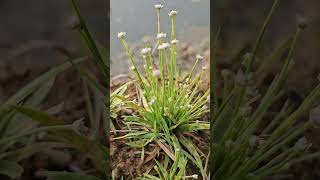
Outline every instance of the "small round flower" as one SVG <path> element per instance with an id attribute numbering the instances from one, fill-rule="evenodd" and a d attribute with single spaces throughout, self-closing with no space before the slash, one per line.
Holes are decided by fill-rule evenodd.
<path id="1" fill-rule="evenodd" d="M 135 70 L 135 67 L 133 66 L 132 65 L 130 69 L 132 70 Z"/>
<path id="2" fill-rule="evenodd" d="M 142 66 L 145 68 L 147 68 L 147 65 L 145 64 Z"/>
<path id="3" fill-rule="evenodd" d="M 156 70 L 154 71 L 153 71 L 152 75 L 155 77 L 159 77 L 161 74 L 160 70 Z"/>
<path id="4" fill-rule="evenodd" d="M 204 58 L 204 57 L 198 54 L 197 56 L 196 54 L 196 58 L 199 60 L 203 60 Z"/>
<path id="5" fill-rule="evenodd" d="M 166 33 L 161 32 L 157 34 L 157 39 L 166 38 Z"/>
<path id="6" fill-rule="evenodd" d="M 164 43 L 158 46 L 158 50 L 162 50 L 166 49 L 170 47 L 170 44 L 168 43 Z"/>
<path id="7" fill-rule="evenodd" d="M 161 4 L 156 4 L 155 7 L 157 9 L 162 9 L 163 7 L 163 5 Z"/>
<path id="8" fill-rule="evenodd" d="M 189 105 L 186 106 L 189 108 L 193 107 L 189 104 Z"/>
<path id="9" fill-rule="evenodd" d="M 156 100 L 155 99 L 151 99 L 150 102 L 151 105 L 155 103 Z"/>
<path id="10" fill-rule="evenodd" d="M 150 65 L 149 70 L 152 70 L 154 68 L 151 66 Z"/>
<path id="11" fill-rule="evenodd" d="M 296 17 L 296 21 L 299 28 L 304 29 L 308 27 L 308 20 L 306 19 L 307 18 L 301 15 L 297 15 Z"/>
<path id="12" fill-rule="evenodd" d="M 151 52 L 151 48 L 149 47 L 145 47 L 147 48 L 143 48 L 141 51 L 141 54 L 144 55 L 149 54 L 147 53 Z"/>
<path id="13" fill-rule="evenodd" d="M 120 38 L 120 39 L 125 37 L 126 35 L 126 33 L 124 32 L 118 32 L 118 33 L 117 37 Z"/>
<path id="14" fill-rule="evenodd" d="M 171 44 L 177 44 L 179 41 L 180 40 L 174 39 L 171 41 Z"/>
<path id="15" fill-rule="evenodd" d="M 180 150 L 180 148 L 177 148 L 176 151 L 179 152 Z"/>
<path id="16" fill-rule="evenodd" d="M 170 47 L 170 44 L 168 43 L 163 43 L 162 45 L 164 49 L 166 49 Z"/>
<path id="17" fill-rule="evenodd" d="M 168 14 L 170 17 L 175 16 L 178 14 L 178 11 L 174 10 L 171 10 L 169 14 Z"/>
<path id="18" fill-rule="evenodd" d="M 192 175 L 193 180 L 194 179 L 198 179 L 198 175 L 197 174 L 193 174 L 195 175 Z"/>

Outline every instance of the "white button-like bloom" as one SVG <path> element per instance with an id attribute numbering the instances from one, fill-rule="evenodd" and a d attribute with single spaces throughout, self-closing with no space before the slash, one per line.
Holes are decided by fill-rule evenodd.
<path id="1" fill-rule="evenodd" d="M 157 9 L 162 9 L 163 7 L 163 5 L 161 4 L 156 4 L 155 7 Z"/>
<path id="2" fill-rule="evenodd" d="M 132 70 L 135 70 L 135 67 L 133 66 L 132 65 L 130 69 Z"/>
<path id="3" fill-rule="evenodd" d="M 174 16 L 178 14 L 178 11 L 174 10 L 171 10 L 173 11 L 169 11 L 171 12 L 168 14 L 170 17 Z"/>
<path id="4" fill-rule="evenodd" d="M 153 71 L 152 75 L 155 77 L 160 77 L 161 73 L 160 70 L 156 70 L 154 71 Z"/>
<path id="5" fill-rule="evenodd" d="M 177 44 L 179 41 L 180 40 L 174 39 L 171 41 L 171 44 Z"/>
<path id="6" fill-rule="evenodd" d="M 142 66 L 145 68 L 147 68 L 147 65 L 145 64 Z"/>
<path id="7" fill-rule="evenodd" d="M 149 70 L 152 70 L 154 68 L 151 66 L 150 65 Z"/>
<path id="8" fill-rule="evenodd" d="M 162 43 L 162 44 L 158 46 L 158 50 L 161 50 L 166 49 L 170 47 L 170 44 L 168 43 Z"/>
<path id="9" fill-rule="evenodd" d="M 118 32 L 118 33 L 117 37 L 120 38 L 120 39 L 125 37 L 126 36 L 126 32 Z"/>
<path id="10" fill-rule="evenodd" d="M 196 54 L 196 58 L 199 60 L 203 60 L 204 58 L 204 57 L 198 54 L 197 56 Z"/>
<path id="11" fill-rule="evenodd" d="M 157 39 L 166 38 L 166 33 L 161 32 L 157 34 Z"/>
<path id="12" fill-rule="evenodd" d="M 150 102 L 151 105 L 155 103 L 157 101 L 155 99 L 151 99 Z"/>
<path id="13" fill-rule="evenodd" d="M 141 54 L 144 55 L 149 54 L 147 53 L 151 52 L 151 48 L 149 47 L 145 47 L 147 48 L 143 48 L 141 51 Z"/>
<path id="14" fill-rule="evenodd" d="M 195 175 L 192 175 L 193 180 L 194 179 L 198 179 L 198 175 L 197 174 L 193 174 Z"/>

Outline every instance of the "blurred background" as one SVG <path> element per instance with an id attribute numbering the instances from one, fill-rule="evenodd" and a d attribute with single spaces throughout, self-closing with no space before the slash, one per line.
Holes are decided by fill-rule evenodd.
<path id="1" fill-rule="evenodd" d="M 66 61 L 67 57 L 63 54 L 56 51 L 55 49 L 60 48 L 73 55 L 79 56 L 88 54 L 83 49 L 81 45 L 76 32 L 71 28 L 75 23 L 75 19 L 73 16 L 73 11 L 69 0 L 30 0 L 26 1 L 16 0 L 0 0 L 0 104 L 1 104 L 25 85 L 37 77 L 51 68 Z M 79 79 L 76 72 L 70 70 L 59 75 L 56 79 L 54 87 L 40 108 L 44 110 L 55 105 L 59 104 L 63 105 L 58 117 L 63 119 L 70 123 L 78 118 L 86 116 L 86 112 L 83 93 Z M 57 151 L 43 151 L 20 163 L 25 168 L 24 173 L 21 179 L 25 180 L 38 179 L 33 175 L 38 169 L 59 170 L 64 171 L 75 170 L 85 167 L 92 167 L 85 157 L 77 152 Z M 109 38 L 108 27 L 108 1 L 104 0 L 78 0 L 82 15 L 83 15 L 94 38 L 99 41 L 102 45 L 106 46 Z M 89 64 L 91 68 L 94 69 L 94 64 Z M 1 180 L 7 178 L 0 176 Z"/>
<path id="2" fill-rule="evenodd" d="M 304 16 L 309 23 L 309 27 L 305 30 L 298 43 L 294 56 L 294 60 L 295 64 L 292 69 L 284 88 L 288 91 L 290 96 L 298 102 L 318 83 L 317 77 L 320 72 L 320 45 L 319 41 L 320 25 L 320 12 L 319 14 L 320 1 L 316 0 L 282 0 L 279 8 L 276 12 L 268 29 L 263 43 L 263 47 L 258 56 L 258 61 L 263 60 L 286 39 L 296 31 L 296 15 Z M 221 69 L 226 67 L 230 67 L 241 60 L 243 55 L 248 52 L 256 38 L 262 25 L 263 21 L 272 5 L 273 0 L 243 0 L 239 1 L 233 0 L 215 0 L 212 11 L 212 16 L 214 19 L 214 32 L 219 25 L 222 30 L 219 45 L 219 49 L 217 54 L 218 58 L 218 65 Z M 313 160 L 295 165 L 290 171 L 277 178 L 282 180 L 315 180 L 320 179 L 320 164 L 318 159 Z M 313 128 L 304 134 L 312 144 L 311 151 L 320 151 L 320 133 L 318 128 Z M 282 64 L 281 62 L 275 64 L 273 72 L 278 72 Z"/>

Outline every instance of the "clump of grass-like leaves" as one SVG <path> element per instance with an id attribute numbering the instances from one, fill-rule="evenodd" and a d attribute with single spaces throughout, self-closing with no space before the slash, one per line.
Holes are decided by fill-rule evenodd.
<path id="1" fill-rule="evenodd" d="M 176 64 L 177 60 L 177 54 L 176 50 L 178 42 L 175 36 L 175 18 L 178 11 L 172 11 L 168 14 L 171 18 L 171 32 L 170 43 L 167 43 L 166 34 L 160 31 L 160 13 L 163 6 L 159 4 L 155 6 L 157 11 L 158 25 L 157 44 L 153 47 L 159 51 L 159 57 L 155 58 L 149 45 L 141 50 L 142 59 L 144 63 L 144 67 L 145 75 L 138 69 L 137 64 L 126 41 L 126 33 L 122 32 L 118 33 L 119 38 L 123 44 L 124 48 L 127 53 L 132 64 L 132 70 L 136 78 L 134 82 L 137 90 L 137 98 L 133 100 L 118 96 L 124 103 L 125 106 L 134 110 L 136 115 L 130 115 L 125 117 L 124 122 L 130 132 L 125 135 L 114 139 L 126 138 L 131 140 L 127 144 L 133 147 L 140 147 L 144 153 L 144 148 L 151 143 L 155 144 L 163 150 L 168 158 L 175 162 L 174 166 L 180 170 L 178 174 L 182 177 L 186 176 L 184 170 L 186 165 L 186 161 L 177 162 L 178 158 L 182 159 L 186 158 L 190 160 L 199 168 L 202 175 L 205 179 L 204 165 L 201 156 L 206 156 L 194 144 L 191 139 L 187 137 L 187 133 L 192 133 L 201 130 L 205 130 L 209 129 L 209 122 L 203 121 L 202 118 L 209 110 L 206 105 L 210 91 L 202 92 L 198 89 L 202 82 L 203 68 L 199 74 L 194 71 L 203 57 L 199 55 L 196 58 L 192 69 L 188 72 L 186 76 L 181 76 Z M 176 177 L 176 169 L 171 173 L 164 173 L 169 166 L 163 166 L 158 163 L 156 170 L 159 171 L 159 177 L 172 179 L 171 176 Z M 168 178 L 167 174 L 171 174 Z"/>
<path id="2" fill-rule="evenodd" d="M 312 119 L 306 122 L 296 122 L 301 117 L 318 103 L 320 98 L 320 86 L 315 87 L 304 100 L 300 106 L 295 109 L 288 99 L 286 102 L 279 102 L 281 85 L 285 80 L 292 65 L 293 53 L 297 42 L 302 32 L 306 27 L 306 23 L 299 18 L 298 27 L 294 35 L 290 38 L 291 46 L 286 43 L 273 54 L 270 57 L 276 58 L 278 54 L 289 50 L 283 66 L 281 70 L 275 77 L 264 94 L 260 93 L 257 85 L 265 75 L 256 74 L 256 72 L 265 72 L 270 70 L 270 63 L 275 62 L 274 59 L 264 63 L 255 73 L 252 67 L 267 27 L 270 22 L 272 16 L 281 1 L 275 0 L 272 8 L 264 23 L 252 52 L 245 56 L 242 66 L 236 73 L 229 71 L 223 71 L 224 82 L 223 97 L 217 97 L 215 58 L 212 62 L 212 79 L 215 84 L 211 84 L 211 88 L 214 88 L 214 99 L 211 103 L 212 110 L 211 133 L 210 173 L 211 179 L 222 180 L 230 180 L 261 179 L 279 173 L 295 163 L 306 158 L 314 157 L 314 154 L 309 154 L 305 156 L 306 151 L 310 145 L 302 135 L 305 130 L 313 125 Z M 269 108 L 276 102 L 282 104 L 282 109 L 270 117 Z"/>

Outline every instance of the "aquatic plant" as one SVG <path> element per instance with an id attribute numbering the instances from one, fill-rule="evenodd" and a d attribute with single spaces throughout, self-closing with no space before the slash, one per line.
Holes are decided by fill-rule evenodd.
<path id="1" fill-rule="evenodd" d="M 122 96 L 116 96 L 123 101 L 124 105 L 128 108 L 133 109 L 136 115 L 129 115 L 124 117 L 124 122 L 129 132 L 123 136 L 114 138 L 114 140 L 121 139 L 126 139 L 130 140 L 127 144 L 133 147 L 141 148 L 144 153 L 144 148 L 150 144 L 153 143 L 160 147 L 165 154 L 175 163 L 176 168 L 180 169 L 179 174 L 186 176 L 184 171 L 186 163 L 176 163 L 178 152 L 188 159 L 199 168 L 204 179 L 206 178 L 206 174 L 202 157 L 207 157 L 192 141 L 187 134 L 203 130 L 209 130 L 209 122 L 202 120 L 205 114 L 209 112 L 207 105 L 209 93 L 209 89 L 204 92 L 200 92 L 199 88 L 202 82 L 202 78 L 205 68 L 202 68 L 200 72 L 196 74 L 196 69 L 199 64 L 204 58 L 198 54 L 195 58 L 195 62 L 192 68 L 186 75 L 182 76 L 177 66 L 177 52 L 176 52 L 178 41 L 175 36 L 175 18 L 178 12 L 174 10 L 168 14 L 171 18 L 171 30 L 170 43 L 167 42 L 165 33 L 161 31 L 160 20 L 160 13 L 163 5 L 159 4 L 155 6 L 157 13 L 157 43 L 153 48 L 159 52 L 159 58 L 155 59 L 150 44 L 141 50 L 141 54 L 144 64 L 145 76 L 139 69 L 126 40 L 126 32 L 119 32 L 118 37 L 121 41 L 132 65 L 131 69 L 135 76 L 134 84 L 136 87 L 136 99 L 132 100 Z M 161 177 L 168 178 L 164 173 L 164 169 L 168 168 L 168 165 L 164 167 L 158 163 L 157 170 L 161 169 Z M 169 176 L 169 180 L 176 176 L 176 169 Z M 142 153 L 142 159 L 144 159 L 144 154 Z"/>
<path id="2" fill-rule="evenodd" d="M 286 43 L 273 54 L 269 57 L 277 58 L 279 54 L 283 54 L 287 49 L 289 50 L 283 66 L 281 70 L 275 77 L 272 82 L 264 93 L 259 92 L 261 89 L 256 85 L 261 83 L 266 73 L 270 72 L 270 64 L 276 60 L 271 58 L 270 62 L 266 62 L 261 65 L 256 72 L 252 68 L 256 58 L 257 52 L 261 46 L 264 35 L 272 16 L 279 5 L 280 0 L 275 0 L 273 5 L 265 21 L 254 46 L 251 52 L 246 55 L 239 70 L 235 72 L 225 70 L 222 72 L 223 80 L 223 95 L 218 98 L 217 91 L 217 82 L 216 75 L 217 71 L 215 67 L 216 60 L 214 55 L 212 55 L 211 67 L 212 67 L 211 77 L 214 99 L 211 103 L 212 110 L 211 121 L 211 137 L 210 172 L 211 179 L 222 179 L 226 180 L 233 179 L 261 179 L 274 174 L 280 173 L 291 165 L 300 161 L 306 158 L 314 157 L 316 154 L 311 154 L 305 155 L 310 145 L 302 135 L 305 130 L 313 126 L 314 123 L 312 119 L 306 122 L 297 121 L 319 102 L 320 96 L 320 85 L 314 88 L 304 100 L 300 106 L 296 108 L 291 104 L 289 99 L 285 102 L 279 102 L 281 85 L 286 80 L 289 71 L 292 66 L 295 46 L 301 34 L 306 27 L 306 21 L 299 19 L 297 29 L 293 36 L 290 38 L 291 44 Z M 269 108 L 275 103 L 279 103 L 283 106 L 281 110 L 277 112 L 270 118 Z M 219 36 L 217 32 L 214 42 L 216 42 Z M 262 74 L 257 74 L 257 72 L 265 72 Z"/>

